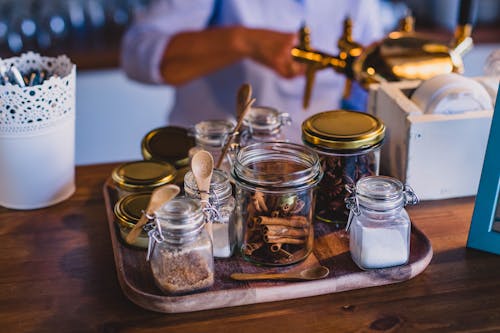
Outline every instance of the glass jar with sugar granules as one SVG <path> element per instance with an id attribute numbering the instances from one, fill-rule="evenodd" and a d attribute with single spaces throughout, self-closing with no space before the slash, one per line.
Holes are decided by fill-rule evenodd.
<path id="1" fill-rule="evenodd" d="M 221 170 L 215 169 L 212 175 L 209 192 L 209 206 L 207 210 L 207 216 L 212 224 L 213 240 L 213 249 L 214 257 L 225 258 L 232 256 L 236 242 L 235 225 L 235 200 L 232 194 L 232 187 L 227 174 Z M 200 199 L 200 195 L 197 184 L 192 171 L 190 171 L 185 175 L 184 182 L 184 189 L 186 196 L 198 199 Z"/>
<path id="2" fill-rule="evenodd" d="M 244 259 L 256 264 L 275 266 L 289 265 L 305 259 L 312 252 L 314 237 L 313 223 L 314 197 L 314 189 L 322 177 L 322 173 L 317 154 L 306 147 L 296 144 L 281 142 L 265 142 L 254 144 L 241 148 L 236 157 L 232 173 L 236 188 L 237 214 L 237 225 L 240 226 L 241 244 L 240 250 Z"/>
<path id="3" fill-rule="evenodd" d="M 212 247 L 212 243 L 204 225 L 204 217 L 199 200 L 185 197 L 177 197 L 163 205 L 155 214 L 155 228 L 149 232 L 150 241 L 147 256 L 156 285 L 165 293 L 174 295 L 185 294 L 205 290 L 214 284 L 214 265 Z"/>
<path id="4" fill-rule="evenodd" d="M 319 185 L 316 202 L 315 217 L 318 221 L 330 222 L 334 223 L 336 228 L 344 228 L 348 217 L 348 211 L 345 206 L 345 199 L 349 194 L 345 188 L 345 184 L 355 184 L 357 180 L 365 176 L 378 175 L 379 170 L 380 150 L 385 134 L 385 126 L 379 119 L 371 115 L 359 112 L 342 110 L 335 110 L 318 113 L 305 120 L 302 125 L 302 138 L 305 145 L 315 150 L 320 157 L 322 168 L 324 172 L 324 176 Z"/>
<path id="5" fill-rule="evenodd" d="M 351 256 L 354 262 L 362 269 L 372 269 L 389 267 L 406 264 L 409 260 L 411 223 L 404 206 L 417 204 L 418 200 L 414 192 L 409 186 L 405 186 L 396 178 L 381 176 L 369 176 L 361 179 L 353 186 L 347 186 L 352 195 L 346 200 L 350 213 L 348 227 L 350 238 L 349 242 Z"/>

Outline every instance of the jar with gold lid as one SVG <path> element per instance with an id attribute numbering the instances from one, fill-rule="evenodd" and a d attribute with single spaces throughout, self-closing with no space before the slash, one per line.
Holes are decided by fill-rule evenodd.
<path id="1" fill-rule="evenodd" d="M 170 164 L 166 162 L 150 160 L 149 161 L 143 160 L 145 161 L 136 161 L 124 163 L 114 169 L 111 176 L 114 184 L 118 192 L 119 197 L 132 193 L 148 191 L 151 192 L 156 188 L 174 181 L 176 177 L 176 169 Z"/>
<path id="2" fill-rule="evenodd" d="M 167 126 L 154 129 L 147 133 L 143 138 L 141 142 L 141 154 L 145 160 L 152 160 L 163 161 L 171 164 L 178 168 L 189 166 L 188 152 L 195 144 L 194 138 L 190 135 L 188 130 L 185 128 L 174 126 Z"/>
<path id="3" fill-rule="evenodd" d="M 345 200 L 349 195 L 345 184 L 355 184 L 361 177 L 378 175 L 379 171 L 380 151 L 385 134 L 385 125 L 377 118 L 369 114 L 354 111 L 340 110 L 320 112 L 308 118 L 302 124 L 302 139 L 305 145 L 317 152 L 320 158 L 324 176 L 319 185 L 316 202 L 315 216 L 317 220 L 334 223 L 339 228 L 344 227 L 348 219 L 349 212 L 345 205 Z"/>
<path id="4" fill-rule="evenodd" d="M 137 192 L 139 193 L 134 193 L 121 197 L 114 206 L 114 211 L 117 223 L 120 233 L 120 235 L 125 243 L 126 237 L 141 217 L 142 213 L 147 207 L 151 196 L 151 192 Z M 142 230 L 141 232 L 132 245 L 140 248 L 147 249 L 149 238 L 146 231 Z"/>

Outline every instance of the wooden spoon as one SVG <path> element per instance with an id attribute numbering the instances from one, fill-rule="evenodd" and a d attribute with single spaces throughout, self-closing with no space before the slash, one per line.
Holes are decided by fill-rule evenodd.
<path id="1" fill-rule="evenodd" d="M 238 92 L 237 101 L 237 116 L 238 122 L 233 130 L 233 134 L 239 131 L 245 117 L 245 116 L 251 108 L 251 107 L 256 100 L 255 98 L 251 98 L 252 90 L 251 86 L 249 84 L 245 84 L 241 86 Z M 216 168 L 220 168 L 220 167 L 230 145 L 231 145 L 232 137 L 229 138 L 224 147 L 217 163 Z"/>
<path id="2" fill-rule="evenodd" d="M 198 189 L 200 193 L 200 197 L 203 206 L 206 206 L 206 202 L 208 202 L 210 196 L 209 193 L 214 164 L 212 155 L 208 152 L 204 150 L 200 150 L 193 155 L 191 162 L 191 169 L 197 185 Z M 212 240 L 212 226 L 210 221 L 206 227 Z"/>
<path id="3" fill-rule="evenodd" d="M 293 271 L 282 273 L 234 273 L 230 275 L 232 279 L 245 281 L 246 280 L 315 280 L 325 278 L 329 273 L 329 269 L 324 266 L 315 266 L 313 267 L 306 268 L 300 271 Z"/>
<path id="4" fill-rule="evenodd" d="M 250 101 L 252 93 L 252 88 L 250 84 L 244 83 L 239 89 L 237 94 L 236 109 L 237 107 L 236 115 L 237 119 L 240 119 L 242 114 L 245 109 L 245 107 Z"/>
<path id="5" fill-rule="evenodd" d="M 146 223 L 147 219 L 146 215 L 152 215 L 157 210 L 164 204 L 172 199 L 178 195 L 181 189 L 176 185 L 172 184 L 168 184 L 162 186 L 155 189 L 152 194 L 146 210 L 142 215 L 139 220 L 128 234 L 125 240 L 128 244 L 133 244 L 140 233 L 143 227 Z"/>

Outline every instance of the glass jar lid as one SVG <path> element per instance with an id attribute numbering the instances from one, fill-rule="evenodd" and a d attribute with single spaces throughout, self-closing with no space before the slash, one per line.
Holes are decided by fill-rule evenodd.
<path id="1" fill-rule="evenodd" d="M 141 143 L 141 151 L 142 155 L 145 160 L 154 160 L 165 161 L 172 164 L 177 167 L 189 165 L 188 152 L 195 144 L 194 138 L 188 134 L 188 130 L 181 127 L 171 126 L 167 126 L 152 130 L 145 135 Z"/>
<path id="2" fill-rule="evenodd" d="M 155 212 L 158 224 L 159 224 L 163 234 L 167 237 L 176 238 L 193 234 L 198 232 L 204 224 L 204 216 L 201 207 L 200 201 L 195 199 L 184 197 L 176 197 L 162 206 L 160 209 Z"/>
<path id="3" fill-rule="evenodd" d="M 232 196 L 232 189 L 231 184 L 228 177 L 224 171 L 214 168 L 210 184 L 209 193 L 210 191 L 210 201 L 214 200 L 223 201 Z M 200 198 L 197 184 L 192 171 L 188 171 L 184 178 L 184 184 L 186 193 L 193 197 Z"/>
<path id="4" fill-rule="evenodd" d="M 318 156 L 316 153 L 304 146 L 292 143 L 280 142 L 262 142 L 243 147 L 238 153 L 231 174 L 233 178 L 240 185 L 251 189 L 256 188 L 266 192 L 279 192 L 285 190 L 293 190 L 297 191 L 312 187 L 318 184 L 323 175 Z"/>
<path id="5" fill-rule="evenodd" d="M 355 186 L 355 195 L 360 205 L 375 210 L 382 210 L 393 209 L 398 207 L 402 207 L 408 204 L 416 204 L 418 200 L 415 194 L 410 187 L 406 186 L 400 181 L 394 178 L 385 176 L 367 176 L 358 180 Z"/>
<path id="6" fill-rule="evenodd" d="M 123 197 L 115 204 L 114 208 L 114 212 L 118 222 L 120 226 L 127 228 L 133 228 L 140 218 L 143 210 L 147 208 L 151 196 L 151 192 L 140 192 L 138 193 L 134 193 Z"/>
<path id="7" fill-rule="evenodd" d="M 223 147 L 225 143 L 227 138 L 232 132 L 235 126 L 234 122 L 227 120 L 207 120 L 199 122 L 194 126 L 193 131 L 195 138 L 195 142 L 200 145 L 204 146 L 219 147 Z"/>
<path id="8" fill-rule="evenodd" d="M 269 107 L 258 106 L 256 107 L 252 107 L 247 114 L 244 119 L 244 123 L 247 127 L 251 128 L 253 132 L 258 133 L 273 133 L 279 130 L 282 125 L 290 123 L 290 116 L 285 113 L 280 113 L 277 109 Z"/>
<path id="9" fill-rule="evenodd" d="M 112 173 L 112 178 L 116 185 L 124 190 L 135 191 L 150 191 L 156 187 L 172 182 L 175 178 L 176 174 L 176 169 L 170 164 L 166 162 L 150 160 L 146 160 L 142 161 L 135 161 L 122 164 L 115 168 Z"/>
<path id="10" fill-rule="evenodd" d="M 385 126 L 379 119 L 369 114 L 360 112 L 343 110 L 334 110 L 319 113 L 312 116 L 305 120 L 302 125 L 302 138 L 305 143 L 312 146 L 329 149 L 348 150 L 356 150 L 368 148 L 378 145 L 384 139 L 385 131 Z"/>

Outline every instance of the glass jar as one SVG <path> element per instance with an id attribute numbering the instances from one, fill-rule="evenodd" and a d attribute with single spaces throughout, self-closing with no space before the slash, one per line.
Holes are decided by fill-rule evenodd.
<path id="1" fill-rule="evenodd" d="M 212 175 L 209 192 L 210 196 L 209 201 L 210 206 L 207 210 L 207 215 L 209 220 L 212 224 L 213 240 L 213 249 L 214 257 L 226 258 L 232 256 L 236 242 L 235 225 L 235 200 L 232 194 L 232 187 L 228 177 L 225 172 L 215 169 Z M 193 198 L 200 199 L 200 194 L 192 170 L 185 175 L 184 182 L 184 189 L 186 196 Z"/>
<path id="2" fill-rule="evenodd" d="M 372 269 L 389 267 L 406 264 L 409 260 L 411 223 L 404 206 L 417 204 L 418 200 L 414 192 L 409 186 L 404 186 L 398 179 L 382 176 L 369 176 L 361 179 L 353 186 L 347 186 L 352 195 L 346 200 L 350 213 L 348 226 L 350 238 L 350 251 L 353 261 L 362 269 Z"/>
<path id="3" fill-rule="evenodd" d="M 345 188 L 345 184 L 355 184 L 357 180 L 365 176 L 378 175 L 379 171 L 380 150 L 385 134 L 385 126 L 379 119 L 369 114 L 354 111 L 336 110 L 315 114 L 304 121 L 302 125 L 302 138 L 305 145 L 315 150 L 320 157 L 322 168 L 324 172 L 324 176 L 320 183 L 317 195 L 315 215 L 316 219 L 320 221 L 334 223 L 336 228 L 344 228 L 348 217 L 348 211 L 345 206 L 345 199 L 349 194 Z"/>
<path id="4" fill-rule="evenodd" d="M 167 126 L 154 129 L 148 132 L 143 138 L 141 142 L 141 153 L 145 161 L 146 160 L 151 160 L 164 161 L 171 164 L 177 168 L 181 169 L 189 166 L 189 159 L 188 155 L 191 148 L 195 146 L 195 139 L 189 134 L 187 129 L 175 126 Z M 171 143 L 175 141 L 175 145 Z"/>
<path id="5" fill-rule="evenodd" d="M 282 113 L 273 108 L 260 106 L 262 107 L 252 107 L 244 119 L 240 142 L 240 146 L 245 146 L 259 142 L 268 142 L 287 141 L 282 129 L 283 126 L 291 124 L 291 119 L 289 113 Z"/>
<path id="6" fill-rule="evenodd" d="M 216 166 L 222 153 L 222 150 L 228 140 L 232 139 L 235 123 L 228 120 L 205 120 L 197 123 L 192 129 L 192 133 L 195 138 L 195 142 L 196 146 L 190 150 L 189 155 L 191 158 L 198 150 L 205 150 L 212 154 L 212 156 Z M 232 153 L 228 151 L 223 160 L 219 168 L 229 175 L 232 164 Z"/>
<path id="7" fill-rule="evenodd" d="M 133 193 L 142 192 L 151 192 L 156 188 L 174 181 L 176 177 L 176 170 L 171 164 L 160 161 L 149 160 L 147 161 L 136 161 L 124 163 L 113 169 L 111 177 L 120 197 Z"/>
<path id="8" fill-rule="evenodd" d="M 314 189 L 322 177 L 322 172 L 317 154 L 306 147 L 292 143 L 278 142 L 265 142 L 254 144 L 244 147 L 238 152 L 232 171 L 232 176 L 235 182 L 237 206 L 236 210 L 241 242 L 240 250 L 244 259 L 256 264 L 279 266 L 291 264 L 304 260 L 310 253 L 313 247 L 314 233 L 312 221 L 315 198 Z"/>
<path id="9" fill-rule="evenodd" d="M 191 198 L 177 197 L 168 202 L 155 212 L 155 224 L 156 228 L 149 232 L 150 242 L 148 250 L 148 257 L 153 277 L 156 284 L 164 293 L 175 295 L 191 293 L 207 289 L 214 284 L 214 266 L 212 250 L 212 243 L 209 236 L 204 227 L 204 217 L 199 201 Z"/>
<path id="10" fill-rule="evenodd" d="M 130 244 L 126 242 L 126 238 L 129 233 L 142 216 L 142 212 L 147 208 L 151 196 L 151 192 L 140 192 L 138 193 L 134 193 L 121 197 L 114 206 L 114 211 L 119 229 L 121 237 L 125 244 Z M 143 229 L 132 245 L 140 248 L 147 249 L 149 240 L 147 233 Z"/>

